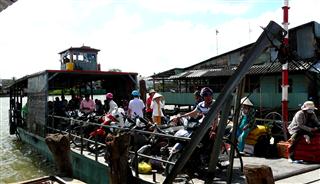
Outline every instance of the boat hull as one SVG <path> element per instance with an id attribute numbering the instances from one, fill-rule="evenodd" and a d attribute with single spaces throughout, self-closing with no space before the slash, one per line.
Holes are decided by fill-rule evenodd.
<path id="1" fill-rule="evenodd" d="M 73 177 L 80 180 L 90 184 L 107 184 L 112 183 L 108 180 L 110 179 L 110 175 L 109 174 L 110 170 L 108 166 L 106 165 L 91 159 L 72 150 L 71 151 L 71 159 L 73 171 Z M 29 144 L 48 159 L 53 162 L 53 156 L 50 151 L 46 143 L 44 138 L 31 133 L 21 128 L 18 128 L 19 135 L 22 141 Z"/>

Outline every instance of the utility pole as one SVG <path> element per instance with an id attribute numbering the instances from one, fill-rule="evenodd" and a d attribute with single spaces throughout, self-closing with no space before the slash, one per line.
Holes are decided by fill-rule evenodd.
<path id="1" fill-rule="evenodd" d="M 288 59 L 282 66 L 282 116 L 283 126 L 284 136 L 287 141 L 287 135 L 288 117 L 288 90 L 289 86 L 288 77 Z M 284 38 L 283 41 L 283 45 L 288 48 L 289 47 L 288 36 L 289 36 L 288 27 L 289 23 L 288 20 L 289 0 L 284 0 L 284 6 L 282 7 L 283 11 L 283 21 L 282 26 L 283 24 L 283 28 L 287 33 Z"/>

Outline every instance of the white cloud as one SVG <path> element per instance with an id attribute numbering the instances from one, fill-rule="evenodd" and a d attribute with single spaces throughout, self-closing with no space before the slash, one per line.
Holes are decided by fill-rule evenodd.
<path id="1" fill-rule="evenodd" d="M 237 1 L 231 0 L 224 4 L 214 1 L 193 1 L 189 0 L 165 1 L 138 1 L 140 6 L 143 6 L 143 11 L 132 9 L 138 6 L 135 1 L 119 1 L 113 2 L 96 0 L 92 1 L 60 0 L 53 1 L 37 0 L 18 1 L 0 13 L 0 35 L 1 67 L 0 78 L 20 77 L 40 70 L 60 68 L 59 57 L 57 53 L 72 46 L 77 47 L 84 44 L 101 50 L 98 56 L 99 61 L 102 65 L 103 70 L 117 68 L 123 71 L 136 72 L 144 76 L 150 75 L 177 67 L 186 67 L 200 62 L 216 55 L 216 35 L 215 30 L 219 29 L 218 40 L 218 46 L 219 54 L 232 50 L 255 41 L 262 32 L 261 26 L 266 26 L 271 19 L 281 24 L 282 20 L 281 4 L 277 10 L 265 10 L 259 17 L 244 18 L 238 16 L 217 26 L 212 18 L 213 14 L 215 19 L 224 18 L 224 14 L 235 13 L 239 14 L 248 13 L 251 5 L 248 0 L 242 4 Z M 317 12 L 320 5 L 318 0 L 291 0 L 289 6 L 291 7 L 289 11 L 290 28 L 314 20 L 320 22 L 320 16 Z M 196 22 L 190 19 L 184 19 L 184 15 L 192 15 L 201 13 L 210 15 L 210 24 Z M 168 16 L 158 22 L 155 18 L 152 26 L 148 25 L 148 20 L 154 20 L 147 14 L 151 12 L 163 13 Z M 169 15 L 179 16 L 181 19 L 169 19 Z M 99 17 L 91 17 L 98 12 Z M 233 2 L 234 6 L 227 6 Z M 95 24 L 99 18 L 99 25 Z M 105 13 L 101 12 L 101 8 Z"/>
<path id="2" fill-rule="evenodd" d="M 226 3 L 225 1 L 213 0 L 200 0 L 196 1 L 192 0 L 176 0 L 172 1 L 166 0 L 162 1 L 154 0 L 141 0 L 137 2 L 139 2 L 141 6 L 151 11 L 154 11 L 162 13 L 170 13 L 179 15 L 188 14 L 199 13 L 203 13 L 210 12 L 214 14 L 229 14 L 234 15 L 241 14 L 245 12 L 249 9 L 250 5 L 251 4 L 233 3 Z"/>

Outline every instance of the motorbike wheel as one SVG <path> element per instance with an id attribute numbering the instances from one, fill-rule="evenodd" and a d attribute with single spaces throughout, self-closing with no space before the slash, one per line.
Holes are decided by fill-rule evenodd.
<path id="1" fill-rule="evenodd" d="M 87 148 L 89 152 L 96 154 L 96 153 L 98 154 L 102 154 L 105 150 L 105 146 L 100 144 L 103 143 L 104 143 L 104 137 L 99 136 L 95 137 L 94 136 L 90 136 L 88 139 L 87 144 Z M 95 139 L 97 139 L 97 146 L 95 143 Z"/>
<path id="2" fill-rule="evenodd" d="M 223 138 L 223 146 L 220 154 L 223 154 L 221 155 L 227 154 L 228 156 L 228 160 L 230 157 L 230 151 L 232 146 L 234 149 L 234 159 L 239 159 L 240 167 L 240 171 L 243 172 L 243 162 L 242 157 L 239 150 L 238 149 L 237 145 L 233 143 L 233 142 L 226 138 Z"/>
<path id="3" fill-rule="evenodd" d="M 72 128 L 66 131 L 68 132 L 70 136 L 69 135 L 70 139 L 71 143 L 72 143 L 77 147 L 81 147 L 81 140 L 80 127 L 76 127 Z M 86 141 L 87 140 L 83 139 L 83 145 L 86 145 Z"/>
<path id="4" fill-rule="evenodd" d="M 168 156 L 168 161 L 171 162 L 176 163 L 179 158 L 181 155 L 181 153 L 179 152 L 174 153 L 170 154 L 169 158 Z M 165 165 L 165 170 L 164 172 L 165 176 L 169 175 L 169 174 L 172 170 L 174 166 L 174 165 L 167 163 Z"/>

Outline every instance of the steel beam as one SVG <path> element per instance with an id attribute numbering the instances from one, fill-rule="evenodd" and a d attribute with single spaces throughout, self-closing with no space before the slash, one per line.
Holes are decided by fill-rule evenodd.
<path id="1" fill-rule="evenodd" d="M 221 118 L 219 122 L 218 128 L 214 144 L 212 152 L 211 152 L 209 165 L 208 172 L 208 176 L 206 180 L 205 184 L 211 184 L 213 181 L 215 175 L 216 167 L 216 166 L 218 162 L 218 158 L 221 150 L 221 146 L 223 138 L 228 121 L 228 117 L 231 109 L 231 105 L 233 97 L 231 94 L 230 94 L 226 101 L 222 110 Z"/>

